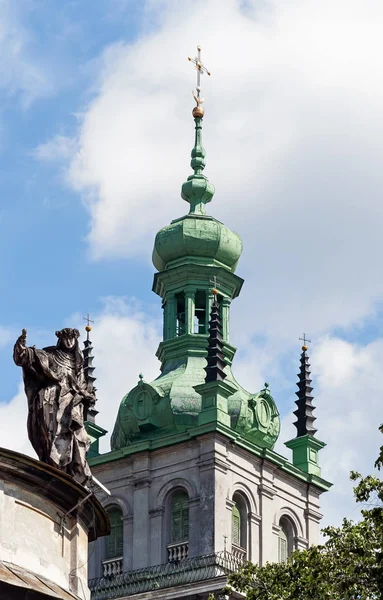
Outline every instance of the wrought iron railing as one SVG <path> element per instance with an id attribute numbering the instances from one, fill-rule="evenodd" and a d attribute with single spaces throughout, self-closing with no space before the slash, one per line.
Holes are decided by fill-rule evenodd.
<path id="1" fill-rule="evenodd" d="M 102 577 L 88 581 L 92 600 L 101 600 L 118 598 L 123 596 L 190 583 L 212 579 L 220 576 L 224 576 L 237 571 L 244 562 L 225 551 L 179 561 L 126 572 L 112 577 Z"/>

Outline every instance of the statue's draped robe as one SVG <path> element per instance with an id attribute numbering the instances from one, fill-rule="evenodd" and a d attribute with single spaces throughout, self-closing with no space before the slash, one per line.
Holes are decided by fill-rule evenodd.
<path id="1" fill-rule="evenodd" d="M 85 398 L 90 398 L 83 370 L 82 356 L 79 360 L 79 351 L 70 354 L 54 346 L 40 350 L 27 347 L 15 362 L 23 367 L 24 388 L 28 399 L 28 435 L 34 449 L 41 460 L 74 476 L 79 482 L 84 483 L 91 474 L 86 459 L 86 455 L 90 442 L 84 424 L 87 406 Z"/>

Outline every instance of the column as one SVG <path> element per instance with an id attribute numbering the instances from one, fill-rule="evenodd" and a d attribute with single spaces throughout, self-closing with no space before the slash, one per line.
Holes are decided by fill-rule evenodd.
<path id="1" fill-rule="evenodd" d="M 162 304 L 163 314 L 163 340 L 166 340 L 168 336 L 168 326 L 169 328 L 168 321 L 168 304 L 166 299 L 165 299 Z"/>
<path id="2" fill-rule="evenodd" d="M 174 338 L 176 335 L 176 303 L 175 294 L 171 294 L 167 300 L 165 310 L 167 309 L 167 334 L 166 339 Z"/>
<path id="3" fill-rule="evenodd" d="M 223 297 L 222 302 L 221 308 L 222 312 L 222 330 L 224 342 L 225 341 L 229 343 L 229 337 L 230 315 L 230 307 L 231 301 L 228 297 Z"/>
<path id="4" fill-rule="evenodd" d="M 163 523 L 165 510 L 162 506 L 149 511 L 150 523 L 150 565 L 153 566 L 161 564 L 164 562 L 164 552 L 165 540 L 163 540 L 163 530 L 164 532 Z"/>
<path id="5" fill-rule="evenodd" d="M 194 327 L 195 305 L 195 290 L 186 290 L 185 293 L 185 313 L 186 311 L 185 320 L 185 333 L 190 334 L 194 333 Z"/>

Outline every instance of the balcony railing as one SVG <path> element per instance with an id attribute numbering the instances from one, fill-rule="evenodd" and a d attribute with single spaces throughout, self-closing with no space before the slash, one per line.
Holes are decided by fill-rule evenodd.
<path id="1" fill-rule="evenodd" d="M 192 558 L 188 558 L 180 562 L 170 562 L 161 565 L 125 572 L 112 577 L 102 577 L 88 581 L 92 600 L 101 600 L 112 599 L 144 592 L 213 579 L 217 577 L 225 576 L 237 571 L 243 563 L 227 551 Z"/>
<path id="2" fill-rule="evenodd" d="M 167 546 L 168 554 L 168 562 L 177 562 L 182 561 L 188 558 L 188 553 L 189 545 L 188 540 L 184 542 L 170 544 Z"/>
<path id="3" fill-rule="evenodd" d="M 114 576 L 119 575 L 123 572 L 123 557 L 118 557 L 102 561 L 103 573 L 103 577 L 110 577 Z"/>
<path id="4" fill-rule="evenodd" d="M 238 561 L 243 562 L 246 560 L 246 556 L 247 552 L 245 548 L 242 547 L 235 544 L 232 544 L 231 548 L 231 552 L 232 554 Z"/>

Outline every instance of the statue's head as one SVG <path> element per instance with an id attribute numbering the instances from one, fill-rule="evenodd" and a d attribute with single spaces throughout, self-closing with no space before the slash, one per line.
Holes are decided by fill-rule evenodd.
<path id="1" fill-rule="evenodd" d="M 57 346 L 65 351 L 74 351 L 78 345 L 79 330 L 71 328 L 65 328 L 59 331 L 56 331 L 56 335 L 58 339 Z"/>

